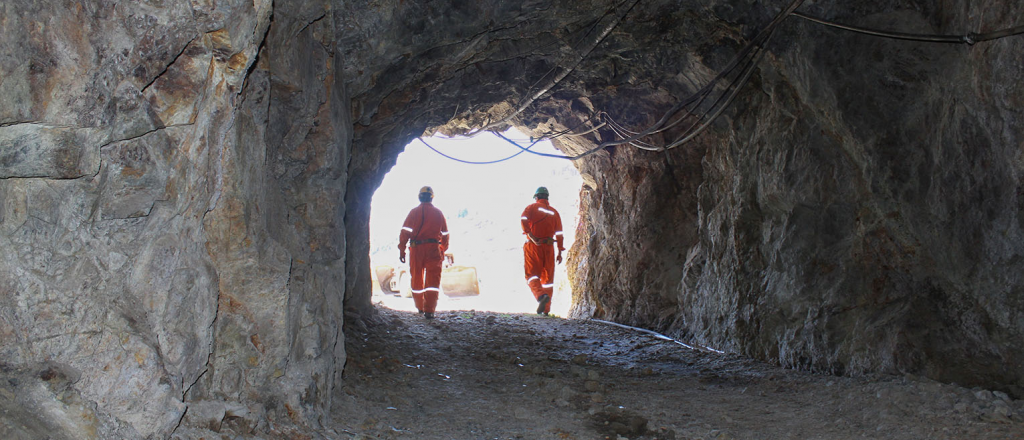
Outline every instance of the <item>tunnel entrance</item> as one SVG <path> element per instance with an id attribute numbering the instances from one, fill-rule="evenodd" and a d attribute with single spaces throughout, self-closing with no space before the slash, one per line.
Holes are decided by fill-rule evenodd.
<path id="1" fill-rule="evenodd" d="M 479 287 L 478 295 L 450 291 L 440 294 L 438 310 L 472 310 L 508 313 L 527 313 L 535 311 L 536 305 L 523 277 L 523 237 L 519 218 L 538 187 L 545 186 L 551 191 L 550 201 L 562 218 L 566 250 L 572 245 L 579 218 L 579 194 L 583 181 L 572 162 L 529 154 L 520 154 L 502 162 L 486 164 L 460 162 L 451 158 L 472 162 L 484 162 L 511 156 L 521 150 L 489 132 L 473 138 L 453 138 L 435 137 L 409 144 L 373 195 L 370 216 L 370 259 L 374 303 L 397 310 L 415 311 L 404 270 L 408 266 L 399 262 L 397 247 L 399 233 L 407 213 L 418 204 L 416 195 L 419 188 L 429 184 L 435 191 L 434 203 L 445 215 L 451 235 L 450 252 L 466 278 L 475 272 Z M 555 290 L 551 313 L 565 317 L 571 306 L 572 293 L 564 262 L 556 265 Z M 558 152 L 548 141 L 532 146 L 531 151 L 553 154 Z M 528 146 L 527 136 L 513 129 L 505 132 L 504 136 Z M 568 259 L 568 251 L 562 257 Z"/>

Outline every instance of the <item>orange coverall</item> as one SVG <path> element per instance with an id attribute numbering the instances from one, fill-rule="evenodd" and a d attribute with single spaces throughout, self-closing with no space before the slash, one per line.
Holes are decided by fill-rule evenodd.
<path id="1" fill-rule="evenodd" d="M 535 299 L 539 300 L 542 295 L 547 294 L 550 300 L 553 295 L 554 285 L 553 281 L 555 261 L 553 245 L 557 243 L 559 252 L 564 251 L 562 225 L 559 213 L 552 207 L 546 199 L 537 199 L 536 202 L 526 207 L 521 217 L 522 228 L 528 238 L 524 246 L 524 266 L 526 279 Z M 545 306 L 545 312 L 550 312 L 551 300 Z M 539 244 L 535 243 L 529 239 L 531 235 Z"/>
<path id="2" fill-rule="evenodd" d="M 399 251 L 404 255 L 407 243 L 411 246 L 409 260 L 412 292 L 415 304 L 419 312 L 434 314 L 439 294 L 443 259 L 449 244 L 449 234 L 445 219 L 441 211 L 428 202 L 423 202 L 409 213 L 403 225 L 399 239 Z"/>

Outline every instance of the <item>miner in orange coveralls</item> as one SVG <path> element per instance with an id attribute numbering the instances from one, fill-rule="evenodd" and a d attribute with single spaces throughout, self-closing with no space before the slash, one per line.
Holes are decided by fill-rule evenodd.
<path id="1" fill-rule="evenodd" d="M 549 193 L 546 187 L 539 187 L 536 191 L 534 196 L 535 202 L 526 207 L 521 216 L 522 229 L 527 238 L 524 248 L 524 264 L 526 280 L 538 304 L 537 313 L 547 315 L 550 311 L 550 304 L 554 289 L 554 268 L 556 263 L 562 263 L 562 252 L 564 251 L 562 225 L 558 212 L 548 202 Z M 557 243 L 558 255 L 554 257 L 554 247 Z"/>
<path id="2" fill-rule="evenodd" d="M 399 239 L 400 262 L 406 263 L 406 244 L 410 246 L 410 269 L 412 294 L 418 311 L 428 319 L 433 319 L 439 295 L 443 259 L 449 244 L 449 234 L 445 218 L 441 211 L 432 205 L 433 191 L 430 186 L 421 187 L 418 197 L 421 204 L 411 210 L 404 222 Z"/>

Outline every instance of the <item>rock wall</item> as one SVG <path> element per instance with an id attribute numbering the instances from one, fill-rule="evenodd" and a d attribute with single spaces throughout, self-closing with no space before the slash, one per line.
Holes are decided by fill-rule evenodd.
<path id="1" fill-rule="evenodd" d="M 1006 389 L 1021 395 L 1024 369 L 1024 305 L 1021 301 L 1021 210 L 1022 84 L 1014 79 L 1024 73 L 1024 39 L 1017 37 L 969 46 L 906 42 L 841 32 L 791 18 L 776 35 L 769 57 L 725 117 L 686 152 L 659 154 L 617 149 L 580 167 L 592 177 L 586 204 L 586 237 L 575 260 L 579 312 L 655 328 L 714 347 L 802 368 L 852 374 L 868 371 L 912 372 L 947 381 Z M 1019 26 L 1020 4 L 993 1 L 967 5 L 951 1 L 940 6 L 818 3 L 803 10 L 841 22 L 918 33 L 961 33 Z M 710 8 L 719 26 L 719 47 L 730 47 L 731 28 L 750 36 L 757 15 L 720 4 Z M 703 52 L 699 44 L 688 55 L 710 67 L 723 64 L 714 50 Z M 615 96 L 625 110 L 644 115 L 643 109 L 634 92 Z M 658 64 L 658 41 L 642 60 Z M 662 114 L 653 96 L 646 107 L 653 116 Z M 668 33 L 663 39 L 686 39 L 682 31 Z M 576 142 L 569 148 L 577 152 L 594 143 Z"/>
<path id="2" fill-rule="evenodd" d="M 0 438 L 166 438 L 180 425 L 207 428 L 230 424 L 236 433 L 258 432 L 285 435 L 318 427 L 345 360 L 341 329 L 344 276 L 344 198 L 351 136 L 349 108 L 332 43 L 335 33 L 329 5 L 322 2 L 218 1 L 44 3 L 13 0 L 0 6 L 0 271 L 0 367 L 14 391 L 2 400 L 21 414 L 0 424 Z"/>

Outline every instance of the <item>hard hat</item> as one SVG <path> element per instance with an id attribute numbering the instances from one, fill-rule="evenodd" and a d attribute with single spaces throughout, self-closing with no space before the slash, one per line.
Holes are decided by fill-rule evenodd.
<path id="1" fill-rule="evenodd" d="M 549 192 L 547 188 L 542 186 L 537 188 L 534 195 L 536 196 L 541 195 L 548 196 Z"/>
<path id="2" fill-rule="evenodd" d="M 430 186 L 424 186 L 419 190 L 419 194 L 424 194 L 424 193 L 428 194 L 432 197 L 434 196 L 434 192 Z"/>

